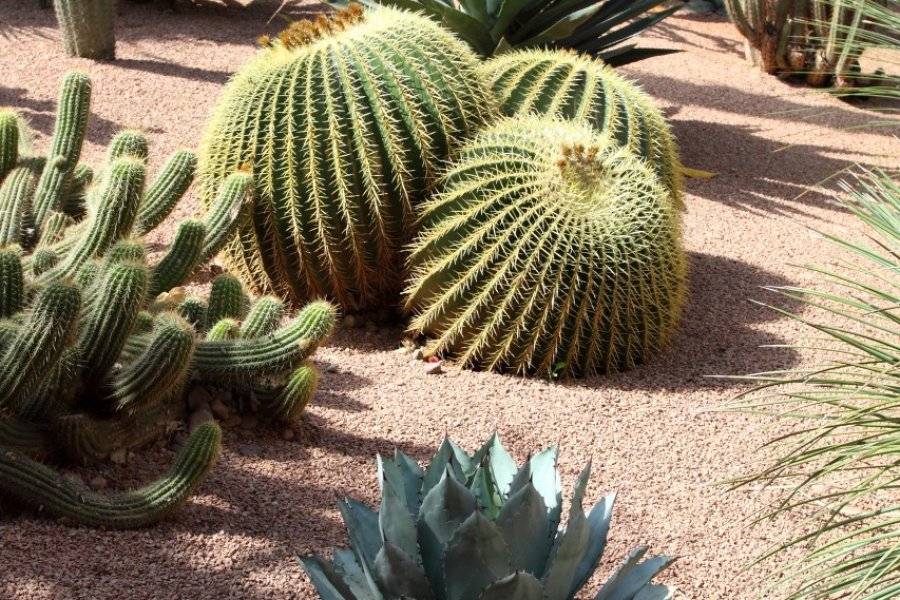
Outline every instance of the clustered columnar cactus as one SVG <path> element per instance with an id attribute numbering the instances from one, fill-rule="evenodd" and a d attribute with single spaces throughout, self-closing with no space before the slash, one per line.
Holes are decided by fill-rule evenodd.
<path id="1" fill-rule="evenodd" d="M 66 52 L 71 56 L 96 59 L 115 59 L 115 19 L 116 15 L 115 0 L 54 0 L 55 10 L 63 38 Z"/>
<path id="2" fill-rule="evenodd" d="M 147 142 L 139 132 L 125 131 L 112 140 L 104 167 L 96 175 L 77 164 L 89 105 L 90 82 L 79 73 L 66 76 L 49 158 L 18 155 L 19 140 L 28 133 L 11 113 L 0 113 L 0 232 L 0 462 L 0 494 L 87 524 L 114 527 L 141 526 L 160 519 L 185 499 L 211 466 L 219 448 L 220 432 L 214 424 L 196 428 L 170 474 L 156 483 L 129 494 L 104 499 L 73 486 L 34 460 L 59 459 L 81 462 L 101 460 L 118 451 L 136 448 L 160 437 L 184 413 L 187 386 L 228 386 L 226 375 L 236 374 L 234 398 L 253 397 L 256 409 L 275 421 L 293 421 L 309 400 L 317 376 L 306 360 L 332 328 L 335 310 L 324 301 L 308 305 L 286 325 L 280 327 L 281 305 L 266 297 L 251 307 L 238 281 L 226 274 L 214 280 L 208 304 L 197 298 L 185 298 L 180 286 L 219 249 L 249 215 L 251 175 L 239 171 L 226 178 L 203 220 L 183 220 L 172 244 L 158 261 L 150 261 L 143 237 L 165 219 L 192 181 L 196 160 L 190 151 L 176 152 L 153 183 L 145 187 Z M 246 315 L 248 320 L 225 339 L 204 340 L 202 336 Z"/>
<path id="3" fill-rule="evenodd" d="M 411 236 L 417 208 L 439 165 L 461 139 L 494 115 L 494 105 L 478 74 L 477 60 L 467 47 L 426 17 L 386 8 L 364 12 L 357 5 L 332 17 L 294 23 L 276 39 L 262 39 L 260 52 L 229 84 L 204 139 L 200 164 L 203 194 L 208 201 L 226 175 L 245 164 L 254 172 L 258 199 L 251 223 L 241 229 L 238 239 L 226 249 L 230 266 L 259 293 L 271 292 L 300 301 L 322 296 L 334 299 L 348 312 L 395 305 L 402 283 L 403 251 Z"/>
<path id="4" fill-rule="evenodd" d="M 482 69 L 485 79 L 499 99 L 501 112 L 508 116 L 533 113 L 562 118 L 583 120 L 647 161 L 676 201 L 680 201 L 681 191 L 680 166 L 677 147 L 669 124 L 656 106 L 639 88 L 596 59 L 569 51 L 529 50 L 503 54 L 484 63 Z"/>
<path id="5" fill-rule="evenodd" d="M 447 439 L 424 471 L 404 453 L 397 451 L 393 460 L 377 457 L 382 500 L 379 512 L 349 498 L 339 505 L 351 542 L 350 550 L 337 550 L 331 563 L 317 557 L 303 557 L 302 563 L 323 600 L 371 600 L 405 598 L 420 600 L 571 600 L 580 591 L 597 568 L 607 542 L 615 495 L 605 496 L 587 515 L 582 507 L 591 467 L 585 467 L 576 484 L 565 529 L 560 529 L 562 497 L 555 447 L 536 454 L 519 468 L 494 435 L 473 457 Z M 665 600 L 672 597 L 672 589 L 650 581 L 673 561 L 668 557 L 643 558 L 648 548 L 640 547 L 631 552 L 622 566 L 602 586 L 594 600 Z"/>
<path id="6" fill-rule="evenodd" d="M 645 163 L 584 123 L 530 116 L 503 120 L 476 136 L 460 150 L 459 157 L 444 176 L 439 193 L 423 207 L 422 230 L 413 246 L 407 308 L 413 314 L 410 331 L 432 338 L 428 352 L 456 355 L 466 365 L 511 372 L 550 375 L 581 375 L 631 368 L 668 343 L 679 319 L 685 289 L 685 256 L 681 248 L 678 209 Z"/>
<path id="7" fill-rule="evenodd" d="M 858 80 L 860 56 L 864 47 L 859 38 L 860 32 L 871 25 L 865 19 L 859 0 L 725 0 L 726 7 L 733 23 L 746 39 L 747 58 L 770 74 L 800 75 L 812 86 L 824 86 L 833 83 L 838 87 L 851 86 Z M 865 0 L 876 3 L 880 0 Z"/>

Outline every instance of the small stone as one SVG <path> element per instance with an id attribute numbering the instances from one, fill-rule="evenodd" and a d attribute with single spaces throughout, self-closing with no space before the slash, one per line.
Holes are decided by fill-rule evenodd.
<path id="1" fill-rule="evenodd" d="M 343 319 L 343 323 L 346 327 L 351 328 L 358 327 L 361 323 L 360 319 L 354 315 L 346 315 Z"/>
<path id="2" fill-rule="evenodd" d="M 325 367 L 325 371 L 329 373 L 338 373 L 340 372 L 339 368 L 335 365 L 333 364 L 329 364 Z"/>
<path id="3" fill-rule="evenodd" d="M 230 408 L 219 398 L 217 397 L 210 402 L 209 407 L 213 415 L 218 419 L 222 421 L 228 421 L 232 415 Z"/>
<path id="4" fill-rule="evenodd" d="M 442 360 L 437 362 L 429 362 L 425 368 L 425 373 L 431 375 L 436 375 L 442 373 Z"/>
<path id="5" fill-rule="evenodd" d="M 295 439 L 295 433 L 293 429 L 289 428 L 285 428 L 281 434 L 282 439 L 286 441 L 291 441 Z"/>
<path id="6" fill-rule="evenodd" d="M 423 360 L 424 356 L 424 352 L 422 348 L 417 348 L 413 351 L 412 356 L 413 360 Z"/>
<path id="7" fill-rule="evenodd" d="M 205 387 L 199 386 L 194 386 L 189 393 L 187 402 L 189 410 L 195 411 L 201 408 L 209 408 L 212 400 L 211 394 L 209 392 Z"/>
<path id="8" fill-rule="evenodd" d="M 262 448 L 260 446 L 253 444 L 240 444 L 238 447 L 238 453 L 243 456 L 248 457 L 257 457 L 261 456 L 262 452 Z"/>
<path id="9" fill-rule="evenodd" d="M 215 421 L 212 413 L 209 409 L 204 407 L 193 412 L 190 417 L 189 422 L 189 431 L 193 432 L 203 424 Z"/>
<path id="10" fill-rule="evenodd" d="M 102 476 L 99 475 L 92 478 L 89 483 L 90 487 L 96 490 L 100 490 L 105 489 L 108 485 L 108 481 Z"/>
<path id="11" fill-rule="evenodd" d="M 126 449 L 118 449 L 111 453 L 109 458 L 112 463 L 119 464 L 124 464 L 127 462 L 128 454 Z"/>

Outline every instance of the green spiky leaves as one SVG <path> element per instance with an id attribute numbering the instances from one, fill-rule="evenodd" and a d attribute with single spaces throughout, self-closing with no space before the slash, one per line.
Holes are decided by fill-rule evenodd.
<path id="1" fill-rule="evenodd" d="M 644 163 L 585 124 L 534 117 L 507 119 L 481 133 L 461 149 L 459 157 L 443 178 L 439 193 L 424 207 L 421 232 L 413 247 L 407 309 L 413 314 L 410 330 L 431 338 L 430 352 L 454 355 L 468 366 L 546 376 L 583 375 L 629 368 L 643 361 L 667 344 L 679 320 L 685 285 L 685 258 L 680 242 L 678 213 L 665 190 Z"/>
<path id="2" fill-rule="evenodd" d="M 333 18 L 293 24 L 278 40 L 270 41 L 231 81 L 205 135 L 200 168 L 205 203 L 211 205 L 222 179 L 242 166 L 250 166 L 255 177 L 257 201 L 251 224 L 241 229 L 237 241 L 228 246 L 229 265 L 257 291 L 274 292 L 301 302 L 316 297 L 330 297 L 349 312 L 395 304 L 402 281 L 402 250 L 410 238 L 418 207 L 438 168 L 457 142 L 494 115 L 494 105 L 478 74 L 476 57 L 461 43 L 426 17 L 390 9 L 379 9 L 360 14 L 356 8 Z"/>
<path id="3" fill-rule="evenodd" d="M 681 194 L 681 180 L 677 147 L 670 126 L 652 100 L 635 85 L 598 60 L 572 52 L 544 50 L 510 52 L 483 63 L 482 73 L 499 100 L 501 111 L 508 116 L 535 114 L 584 121 L 645 160 L 658 176 L 675 201 L 679 201 Z"/>
<path id="4" fill-rule="evenodd" d="M 562 491 L 556 466 L 557 452 L 553 447 L 537 454 L 518 467 L 495 435 L 472 456 L 450 440 L 445 440 L 425 470 L 399 450 L 392 458 L 377 457 L 381 500 L 378 512 L 350 498 L 339 505 L 353 549 L 335 551 L 332 563 L 315 556 L 300 559 L 322 600 L 361 600 L 365 598 L 415 598 L 419 600 L 570 600 L 582 589 L 596 569 L 606 547 L 615 494 L 607 495 L 586 514 L 583 502 L 591 466 L 585 467 L 575 486 L 566 527 L 561 529 Z M 673 590 L 651 581 L 673 561 L 667 557 L 644 558 L 647 547 L 633 549 L 622 566 L 601 587 L 594 600 L 670 599 Z"/>

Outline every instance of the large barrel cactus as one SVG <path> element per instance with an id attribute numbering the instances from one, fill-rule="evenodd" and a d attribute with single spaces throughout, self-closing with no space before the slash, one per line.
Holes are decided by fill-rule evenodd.
<path id="1" fill-rule="evenodd" d="M 251 224 L 243 228 L 226 253 L 231 267 L 259 292 L 271 292 L 299 301 L 321 296 L 336 300 L 346 311 L 353 312 L 396 304 L 402 282 L 403 248 L 411 237 L 417 208 L 439 165 L 458 141 L 494 114 L 493 104 L 477 70 L 477 59 L 466 46 L 426 17 L 387 8 L 364 11 L 355 6 L 330 18 L 294 23 L 276 39 L 263 39 L 261 52 L 230 82 L 205 136 L 200 166 L 204 198 L 211 199 L 222 179 L 244 164 L 255 176 L 258 199 Z"/>
<path id="2" fill-rule="evenodd" d="M 106 164 L 97 173 L 78 163 L 88 109 L 90 82 L 82 75 L 70 74 L 64 81 L 50 158 L 19 154 L 29 133 L 12 111 L 0 111 L 0 435 L 0 494 L 83 523 L 108 527 L 137 527 L 157 521 L 183 502 L 213 464 L 222 437 L 215 423 L 197 427 L 168 475 L 143 489 L 106 498 L 81 489 L 38 461 L 89 463 L 143 446 L 170 431 L 185 416 L 187 391 L 197 386 L 231 389 L 230 397 L 276 422 L 294 421 L 308 401 L 316 382 L 316 370 L 306 361 L 334 324 L 334 308 L 322 301 L 310 305 L 281 327 L 282 303 L 266 297 L 251 305 L 238 280 L 226 274 L 214 280 L 208 302 L 185 297 L 180 285 L 214 255 L 249 215 L 252 182 L 249 173 L 237 172 L 225 179 L 204 218 L 183 220 L 170 247 L 154 261 L 143 238 L 167 217 L 192 181 L 196 160 L 192 152 L 180 151 L 169 160 L 152 184 L 146 185 L 147 140 L 137 131 L 118 133 L 109 147 Z M 237 318 L 245 321 L 228 339 L 212 339 L 210 332 Z"/>
<path id="3" fill-rule="evenodd" d="M 473 455 L 446 439 L 425 470 L 399 450 L 393 458 L 377 457 L 381 502 L 378 512 L 349 497 L 339 504 L 352 549 L 337 549 L 330 563 L 317 556 L 303 557 L 301 562 L 322 600 L 368 600 L 379 598 L 429 600 L 569 600 L 588 597 L 583 589 L 597 568 L 605 550 L 616 496 L 610 493 L 585 513 L 584 503 L 591 465 L 584 468 L 574 488 L 565 528 L 561 528 L 562 495 L 555 448 L 543 450 L 518 467 L 495 435 Z M 593 598 L 597 600 L 671 600 L 674 589 L 653 583 L 653 579 L 673 562 L 666 556 L 646 557 L 647 546 L 631 550 L 621 567 L 610 575 Z"/>
<path id="4" fill-rule="evenodd" d="M 410 331 L 430 337 L 429 352 L 456 355 L 467 366 L 550 376 L 591 374 L 633 367 L 667 344 L 678 322 L 685 289 L 685 257 L 681 247 L 678 212 L 662 185 L 641 160 L 583 123 L 532 116 L 505 119 L 470 140 L 443 179 L 440 191 L 423 209 L 422 228 L 412 251 L 407 308 L 413 314 Z"/>
<path id="5" fill-rule="evenodd" d="M 502 54 L 484 63 L 481 71 L 498 98 L 501 111 L 508 116 L 531 113 L 571 119 L 582 119 L 645 160 L 657 174 L 673 199 L 679 201 L 681 194 L 681 180 L 677 146 L 669 124 L 650 98 L 636 86 L 597 59 L 569 51 L 551 50 L 527 50 Z"/>

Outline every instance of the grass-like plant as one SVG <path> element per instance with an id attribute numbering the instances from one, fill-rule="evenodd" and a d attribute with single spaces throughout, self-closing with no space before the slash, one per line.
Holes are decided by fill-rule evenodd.
<path id="1" fill-rule="evenodd" d="M 833 235 L 824 236 L 848 253 L 848 259 L 831 268 L 809 267 L 826 285 L 815 289 L 778 287 L 777 292 L 812 307 L 822 317 L 814 319 L 780 310 L 814 329 L 824 339 L 811 349 L 828 353 L 830 362 L 814 368 L 758 374 L 746 377 L 760 386 L 740 399 L 739 409 L 801 420 L 798 429 L 774 442 L 788 444 L 787 452 L 769 466 L 736 482 L 737 486 L 762 483 L 780 486 L 787 491 L 763 518 L 815 510 L 818 516 L 803 533 L 773 548 L 761 561 L 790 550 L 804 551 L 802 558 L 785 566 L 779 587 L 790 600 L 829 600 L 836 597 L 857 600 L 884 600 L 900 597 L 900 183 L 884 172 L 863 172 L 854 182 L 843 185 L 850 198 L 846 206 L 868 227 L 868 241 L 859 243 Z"/>

